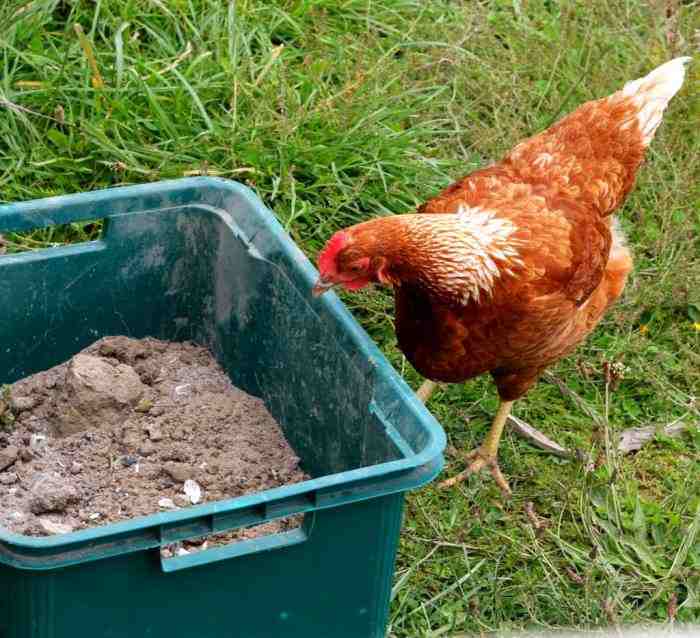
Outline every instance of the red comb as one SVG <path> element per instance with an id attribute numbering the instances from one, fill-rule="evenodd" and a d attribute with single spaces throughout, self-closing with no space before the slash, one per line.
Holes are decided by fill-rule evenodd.
<path id="1" fill-rule="evenodd" d="M 335 272 L 335 261 L 337 253 L 342 249 L 346 242 L 348 234 L 343 231 L 339 231 L 334 234 L 320 254 L 318 259 L 319 269 L 321 275 L 327 274 Z"/>

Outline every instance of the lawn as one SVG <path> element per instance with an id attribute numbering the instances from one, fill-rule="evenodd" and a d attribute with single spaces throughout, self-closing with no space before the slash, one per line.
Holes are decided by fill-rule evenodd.
<path id="1" fill-rule="evenodd" d="M 376 215 L 409 211 L 454 179 L 494 159 L 580 103 L 609 93 L 675 55 L 692 54 L 700 40 L 700 5 L 688 1 L 416 0 L 91 0 L 3 0 L 0 13 L 0 200 L 13 201 L 189 175 L 210 174 L 250 184 L 312 259 L 334 230 Z M 591 472 L 583 462 L 553 458 L 509 433 L 501 446 L 501 466 L 514 487 L 514 498 L 505 502 L 491 480 L 478 477 L 447 493 L 431 486 L 409 496 L 394 588 L 390 632 L 395 638 L 471 634 L 525 627 L 578 627 L 647 621 L 700 621 L 700 433 L 691 429 L 700 419 L 700 101 L 697 59 L 684 89 L 672 103 L 621 217 L 636 256 L 635 270 L 624 297 L 584 346 L 551 370 L 567 391 L 551 380 L 542 382 L 515 407 L 516 414 L 564 445 L 581 449 L 597 461 Z M 492 384 L 487 378 L 439 389 L 428 405 L 449 434 L 447 475 L 464 468 L 457 451 L 472 448 L 483 438 L 498 401 Z M 422 381 L 395 347 L 391 296 L 383 290 L 342 296 L 360 322 L 414 388 Z M 6 236 L 0 249 L 12 252 L 97 237 L 101 225 L 92 223 Z M 616 454 L 615 437 L 625 428 L 686 422 L 690 431 L 676 439 L 659 434 L 637 454 Z"/>

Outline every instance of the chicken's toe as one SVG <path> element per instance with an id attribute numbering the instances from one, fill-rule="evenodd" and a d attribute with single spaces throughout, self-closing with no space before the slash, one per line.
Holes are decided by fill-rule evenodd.
<path id="1" fill-rule="evenodd" d="M 466 480 L 469 475 L 477 473 L 487 467 L 501 491 L 505 497 L 510 497 L 512 492 L 508 483 L 501 471 L 496 457 L 487 455 L 479 447 L 466 455 L 467 460 L 471 461 L 470 465 L 463 471 L 451 478 L 443 481 L 438 484 L 438 488 L 446 489 Z"/>

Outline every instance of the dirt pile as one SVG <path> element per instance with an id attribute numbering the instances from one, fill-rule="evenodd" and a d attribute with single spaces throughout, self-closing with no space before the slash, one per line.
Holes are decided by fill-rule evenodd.
<path id="1" fill-rule="evenodd" d="M 171 343 L 150 339 L 136 340 L 125 337 L 105 337 L 65 363 L 14 383 L 0 398 L 0 461 L 0 525 L 16 533 L 39 536 L 62 533 L 208 501 L 215 501 L 305 480 L 298 459 L 261 401 L 234 387 L 207 350 L 188 343 Z M 285 520 L 227 535 L 227 540 L 277 532 L 298 525 L 298 520 Z"/>

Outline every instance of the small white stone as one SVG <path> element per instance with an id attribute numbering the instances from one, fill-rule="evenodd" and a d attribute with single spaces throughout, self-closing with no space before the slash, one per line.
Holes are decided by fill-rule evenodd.
<path id="1" fill-rule="evenodd" d="M 177 507 L 176 506 L 172 499 L 168 498 L 161 498 L 158 502 L 159 507 L 167 509 L 174 509 Z"/>
<path id="2" fill-rule="evenodd" d="M 69 525 L 65 524 L 57 523 L 48 519 L 40 518 L 39 522 L 43 530 L 50 534 L 62 534 L 69 533 L 73 531 L 73 527 Z"/>
<path id="3" fill-rule="evenodd" d="M 202 492 L 201 488 L 198 483 L 193 480 L 189 479 L 184 482 L 184 491 L 189 500 L 192 504 L 196 504 L 200 501 L 202 496 Z"/>
<path id="4" fill-rule="evenodd" d="M 30 448 L 35 450 L 39 450 L 46 446 L 47 442 L 47 436 L 42 434 L 35 433 L 31 435 L 30 440 Z"/>

